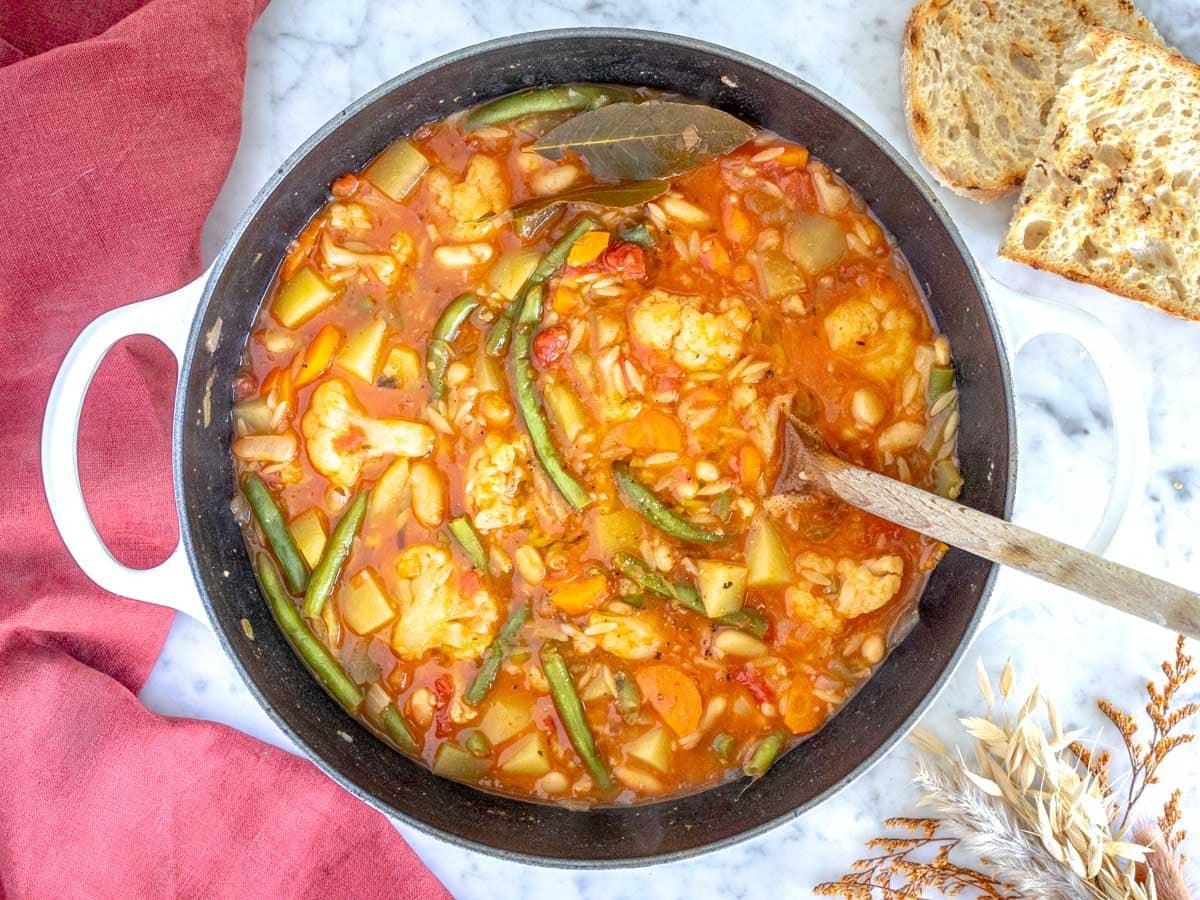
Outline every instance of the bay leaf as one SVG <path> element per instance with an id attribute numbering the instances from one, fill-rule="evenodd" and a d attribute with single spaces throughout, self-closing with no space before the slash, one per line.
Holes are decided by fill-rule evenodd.
<path id="1" fill-rule="evenodd" d="M 615 103 L 582 113 L 553 128 L 526 149 L 557 159 L 567 150 L 574 151 L 585 159 L 596 177 L 638 181 L 676 176 L 739 146 L 754 136 L 755 129 L 729 114 L 708 106 L 664 101 L 651 101 L 642 103 Z"/>
<path id="2" fill-rule="evenodd" d="M 513 208 L 511 212 L 514 231 L 526 241 L 539 231 L 565 205 L 572 203 L 618 209 L 636 207 L 656 199 L 666 193 L 669 188 L 669 182 L 662 180 L 647 180 L 605 185 L 590 185 L 570 190 L 559 194 L 528 201 Z"/>

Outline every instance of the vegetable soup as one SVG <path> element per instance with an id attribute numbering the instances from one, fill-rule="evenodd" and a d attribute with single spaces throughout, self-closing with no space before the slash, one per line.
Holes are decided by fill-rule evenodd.
<path id="1" fill-rule="evenodd" d="M 914 621 L 919 593 L 944 546 L 819 495 L 775 517 L 764 508 L 781 465 L 783 423 L 791 419 L 813 427 L 839 456 L 953 498 L 962 484 L 954 451 L 958 414 L 949 344 L 936 330 L 901 253 L 858 196 L 807 149 L 714 109 L 655 92 L 596 84 L 528 90 L 452 116 L 398 140 L 362 169 L 334 180 L 329 202 L 294 240 L 250 337 L 236 381 L 232 452 L 241 490 L 234 502 L 268 604 L 294 647 L 333 696 L 384 739 L 441 775 L 521 797 L 580 803 L 629 803 L 695 790 L 737 777 L 761 775 L 790 746 L 815 732 L 854 694 Z"/>

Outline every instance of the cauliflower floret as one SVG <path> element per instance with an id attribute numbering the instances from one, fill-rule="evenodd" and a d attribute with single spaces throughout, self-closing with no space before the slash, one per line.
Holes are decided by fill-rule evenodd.
<path id="1" fill-rule="evenodd" d="M 739 301 L 728 301 L 720 314 L 702 311 L 700 298 L 695 296 L 674 295 L 656 288 L 635 306 L 631 315 L 631 325 L 634 336 L 645 345 L 664 353 L 669 352 L 679 365 L 691 371 L 719 371 L 729 366 L 739 355 L 745 333 L 752 321 L 751 312 Z"/>
<path id="2" fill-rule="evenodd" d="M 881 607 L 890 601 L 899 589 L 903 572 L 903 560 L 897 555 L 887 555 L 859 562 L 845 558 L 838 562 L 837 571 L 842 580 L 836 608 L 840 614 L 851 618 L 863 615 Z"/>
<path id="3" fill-rule="evenodd" d="M 377 252 L 368 245 L 357 242 L 348 242 L 343 245 L 336 244 L 327 232 L 321 239 L 321 253 L 324 263 L 337 271 L 330 275 L 331 280 L 342 281 L 348 278 L 356 272 L 369 272 L 386 287 L 391 287 L 397 284 L 403 270 L 411 259 L 411 255 L 402 260 L 390 253 Z"/>
<path id="4" fill-rule="evenodd" d="M 844 620 L 831 607 L 828 602 L 814 595 L 809 586 L 796 586 L 788 587 L 785 596 L 790 615 L 796 620 L 804 622 L 821 631 L 831 634 L 838 634 L 844 629 Z"/>
<path id="5" fill-rule="evenodd" d="M 468 599 L 458 592 L 450 551 L 434 545 L 424 544 L 410 547 L 402 552 L 396 562 L 397 586 L 395 593 L 401 612 L 392 634 L 392 648 L 401 659 L 416 660 L 435 648 L 456 659 L 478 658 L 491 641 L 499 618 L 497 604 L 487 591 L 480 587 Z"/>
<path id="6" fill-rule="evenodd" d="M 397 231 L 391 238 L 389 244 L 389 250 L 400 266 L 407 267 L 414 262 L 416 255 L 416 246 L 413 237 L 405 231 Z"/>
<path id="7" fill-rule="evenodd" d="M 889 307 L 889 300 L 879 296 L 871 296 L 865 299 L 851 299 L 842 302 L 827 313 L 824 320 L 824 326 L 829 346 L 837 353 L 859 360 L 859 365 L 869 376 L 883 380 L 891 379 L 910 366 L 915 350 L 914 330 L 917 321 L 910 311 L 897 307 Z"/>
<path id="8" fill-rule="evenodd" d="M 311 397 L 310 404 L 301 421 L 301 430 L 305 439 L 308 456 L 314 468 L 336 485 L 351 487 L 357 482 L 364 464 L 369 460 L 386 456 L 423 457 L 433 449 L 435 432 L 427 425 L 398 418 L 375 418 L 368 415 L 345 380 L 334 377 L 318 386 Z"/>
<path id="9" fill-rule="evenodd" d="M 373 225 L 370 214 L 366 207 L 359 203 L 346 201 L 333 204 L 328 209 L 328 222 L 330 227 L 340 231 L 355 232 L 359 233 L 369 231 Z"/>
<path id="10" fill-rule="evenodd" d="M 656 626 L 643 615 L 619 615 L 601 612 L 592 612 L 584 634 L 595 638 L 600 647 L 614 655 L 627 660 L 642 660 L 652 657 L 660 648 L 662 640 Z"/>
<path id="11" fill-rule="evenodd" d="M 528 503 L 523 502 L 529 479 L 529 455 L 523 439 L 505 440 L 495 433 L 489 433 L 468 460 L 464 494 L 475 527 L 483 531 L 523 524 L 529 521 Z"/>
<path id="12" fill-rule="evenodd" d="M 463 181 L 455 183 L 445 171 L 434 171 L 429 176 L 428 183 L 435 200 L 459 223 L 473 222 L 491 214 L 498 214 L 505 211 L 509 204 L 509 189 L 499 164 L 490 156 L 476 155 L 470 159 Z"/>
<path id="13" fill-rule="evenodd" d="M 879 332 L 881 325 L 881 312 L 867 300 L 852 299 L 841 302 L 825 316 L 824 323 L 827 338 L 831 349 L 839 353 L 852 350 L 856 347 L 862 347 Z"/>
<path id="14" fill-rule="evenodd" d="M 806 551 L 797 556 L 795 561 L 797 567 L 804 576 L 814 583 L 825 583 L 830 581 L 836 572 L 837 565 L 833 559 L 810 551 Z"/>

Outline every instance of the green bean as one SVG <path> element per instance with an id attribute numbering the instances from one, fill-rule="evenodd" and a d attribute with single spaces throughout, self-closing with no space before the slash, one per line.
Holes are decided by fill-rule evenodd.
<path id="1" fill-rule="evenodd" d="M 533 332 L 541 317 L 542 288 L 537 284 L 526 296 L 518 320 L 512 348 L 513 386 L 517 405 L 538 461 L 555 487 L 575 510 L 583 510 L 591 501 L 590 493 L 568 471 L 553 438 L 537 391 L 531 353 Z"/>
<path id="2" fill-rule="evenodd" d="M 309 569 L 286 525 L 283 515 L 263 480 L 256 474 L 249 474 L 243 482 L 243 490 L 257 521 L 278 561 L 283 573 L 283 577 L 290 591 L 299 595 L 305 591 L 309 577 Z"/>
<path id="3" fill-rule="evenodd" d="M 471 560 L 475 568 L 485 572 L 488 564 L 488 553 L 478 533 L 467 516 L 461 516 L 451 520 L 447 527 L 452 536 L 459 544 Z"/>
<path id="4" fill-rule="evenodd" d="M 785 735 L 780 731 L 773 731 L 759 742 L 749 759 L 742 768 L 745 775 L 756 778 L 765 774 L 777 758 L 785 743 Z"/>
<path id="5" fill-rule="evenodd" d="M 654 239 L 646 225 L 644 223 L 638 222 L 639 223 L 627 224 L 620 227 L 617 235 L 620 240 L 636 244 L 643 247 L 653 247 L 654 243 Z"/>
<path id="6" fill-rule="evenodd" d="M 935 463 L 933 470 L 936 492 L 942 496 L 951 499 L 957 499 L 960 494 L 964 482 L 956 461 L 947 457 Z"/>
<path id="7" fill-rule="evenodd" d="M 482 758 L 491 756 L 492 747 L 491 743 L 485 734 L 481 731 L 474 731 L 467 738 L 464 743 L 465 749 L 473 755 Z"/>
<path id="8" fill-rule="evenodd" d="M 394 704 L 388 704 L 382 712 L 380 718 L 388 735 L 395 744 L 402 750 L 409 753 L 416 753 L 419 748 L 406 721 Z"/>
<path id="9" fill-rule="evenodd" d="M 522 628 L 531 617 L 531 609 L 527 603 L 515 609 L 502 627 L 497 637 L 486 651 L 482 665 L 465 695 L 465 701 L 472 706 L 478 706 L 483 700 L 492 687 L 509 648 Z"/>
<path id="10" fill-rule="evenodd" d="M 296 651 L 335 698 L 352 713 L 362 704 L 362 695 L 356 684 L 346 675 L 333 655 L 316 637 L 302 618 L 285 589 L 275 566 L 267 555 L 259 554 L 256 565 L 259 580 L 274 618 Z"/>
<path id="11" fill-rule="evenodd" d="M 486 126 L 496 125 L 540 113 L 592 109 L 617 100 L 633 99 L 637 94 L 631 89 L 603 85 L 581 84 L 536 88 L 505 96 L 478 106 L 469 114 L 464 123 L 464 130 L 470 132 Z"/>
<path id="12" fill-rule="evenodd" d="M 756 610 L 744 608 L 721 616 L 714 620 L 718 624 L 728 625 L 751 634 L 761 639 L 767 634 L 769 623 L 765 616 Z"/>
<path id="13" fill-rule="evenodd" d="M 553 701 L 572 744 L 592 776 L 599 790 L 606 792 L 613 787 L 612 777 L 607 765 L 599 753 L 585 715 L 584 708 L 565 662 L 555 645 L 548 642 L 541 646 L 540 659 Z"/>
<path id="14" fill-rule="evenodd" d="M 941 366 L 935 365 L 930 367 L 927 394 L 928 403 L 932 406 L 940 397 L 947 393 L 953 388 L 955 372 L 953 366 Z"/>
<path id="15" fill-rule="evenodd" d="M 452 343 L 456 338 L 461 327 L 480 304 L 480 300 L 476 294 L 468 292 L 458 296 L 447 305 L 435 323 L 426 352 L 426 369 L 431 388 L 432 400 L 437 401 L 445 394 L 445 373 L 452 356 Z"/>
<path id="16" fill-rule="evenodd" d="M 619 552 L 613 558 L 613 566 L 623 575 L 631 580 L 640 587 L 665 597 L 673 599 L 677 597 L 677 589 L 662 575 L 653 569 L 641 559 L 626 552 Z"/>
<path id="17" fill-rule="evenodd" d="M 719 758 L 725 761 L 729 760 L 732 755 L 734 748 L 734 740 L 731 735 L 724 733 L 720 733 L 713 738 L 710 747 L 714 754 Z"/>
<path id="18" fill-rule="evenodd" d="M 565 264 L 572 245 L 583 235 L 600 227 L 598 222 L 589 217 L 583 217 L 562 236 L 539 262 L 513 299 L 496 320 L 485 342 L 485 353 L 494 357 L 502 356 L 509 343 L 514 320 L 525 304 L 527 296 L 533 288 L 544 283 Z"/>
<path id="19" fill-rule="evenodd" d="M 616 599 L 628 605 L 639 609 L 645 606 L 645 598 L 644 594 L 639 592 L 628 594 L 621 594 Z"/>
<path id="20" fill-rule="evenodd" d="M 636 723 L 640 715 L 642 704 L 641 694 L 634 680 L 622 671 L 617 671 L 614 676 L 617 692 L 617 702 L 618 708 L 625 722 L 631 725 Z"/>
<path id="21" fill-rule="evenodd" d="M 311 619 L 320 616 L 326 601 L 332 593 L 365 516 L 369 492 L 363 491 L 354 497 L 342 518 L 332 532 L 322 555 L 310 578 L 304 599 L 302 610 L 304 616 Z"/>
<path id="22" fill-rule="evenodd" d="M 672 584 L 661 574 L 651 568 L 647 563 L 631 554 L 622 552 L 613 557 L 613 565 L 617 570 L 644 589 L 665 597 L 695 612 L 706 615 L 706 610 L 697 591 L 688 585 Z M 769 622 L 761 613 L 751 609 L 741 609 L 716 618 L 715 622 L 749 632 L 760 638 L 767 633 Z"/>
<path id="23" fill-rule="evenodd" d="M 669 536 L 692 543 L 713 544 L 723 541 L 726 537 L 723 533 L 702 528 L 686 520 L 672 510 L 648 488 L 639 482 L 632 473 L 628 463 L 623 460 L 613 463 L 613 474 L 625 502 L 651 524 Z"/>

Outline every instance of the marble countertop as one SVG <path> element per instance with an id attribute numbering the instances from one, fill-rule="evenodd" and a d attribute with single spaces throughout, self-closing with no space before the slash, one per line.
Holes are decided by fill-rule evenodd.
<path id="1" fill-rule="evenodd" d="M 627 26 L 690 35 L 741 50 L 798 74 L 859 113 L 906 156 L 916 160 L 903 125 L 898 79 L 899 42 L 908 5 L 890 0 L 859 0 L 848 15 L 838 0 L 787 4 L 750 0 L 734 4 L 631 0 L 610 3 L 531 0 L 518 4 L 445 0 L 417 11 L 416 4 L 274 0 L 250 35 L 243 136 L 233 169 L 205 229 L 204 251 L 211 258 L 259 186 L 311 131 L 375 85 L 443 52 L 506 34 L 564 26 Z M 504 898 L 638 897 L 642 900 L 688 896 L 809 896 L 813 884 L 842 873 L 884 817 L 912 812 L 911 750 L 900 746 L 859 781 L 815 810 L 752 841 L 692 860 L 640 870 L 575 872 L 520 866 L 460 849 L 402 827 L 401 831 L 457 897 Z M 1200 556 L 1193 551 L 1200 521 L 1200 419 L 1194 396 L 1200 373 L 1200 327 L 1042 274 L 1003 268 L 993 256 L 1008 213 L 1003 201 L 986 208 L 940 192 L 983 266 L 1027 291 L 1086 308 L 1117 336 L 1135 366 L 1150 412 L 1151 456 L 1147 484 L 1107 555 L 1192 588 L 1200 587 Z M 1083 542 L 1100 512 L 1113 471 L 1113 426 L 1105 393 L 1095 367 L 1070 336 L 1039 337 L 1022 351 L 1015 367 L 1021 469 L 1015 519 L 1068 541 Z M 1173 635 L 1005 571 L 997 582 L 994 603 L 1014 609 L 981 632 L 972 651 L 996 672 L 1010 656 L 1022 674 L 1047 686 L 1072 727 L 1102 728 L 1093 704 L 1099 691 L 1126 708 L 1140 707 L 1142 684 L 1172 647 Z M 289 742 L 257 707 L 206 626 L 179 615 L 141 699 L 164 714 L 216 719 L 286 748 Z M 1140 4 L 1172 44 L 1200 59 L 1200 7 L 1191 0 L 1145 0 Z M 948 734 L 956 715 L 975 712 L 974 665 L 963 666 L 922 724 Z M 998 303 L 1010 330 L 1038 324 Z M 1197 772 L 1199 750 L 1174 764 Z M 1200 792 L 1194 786 L 1185 804 L 1200 811 Z M 1200 841 L 1192 840 L 1191 856 L 1200 858 Z"/>

